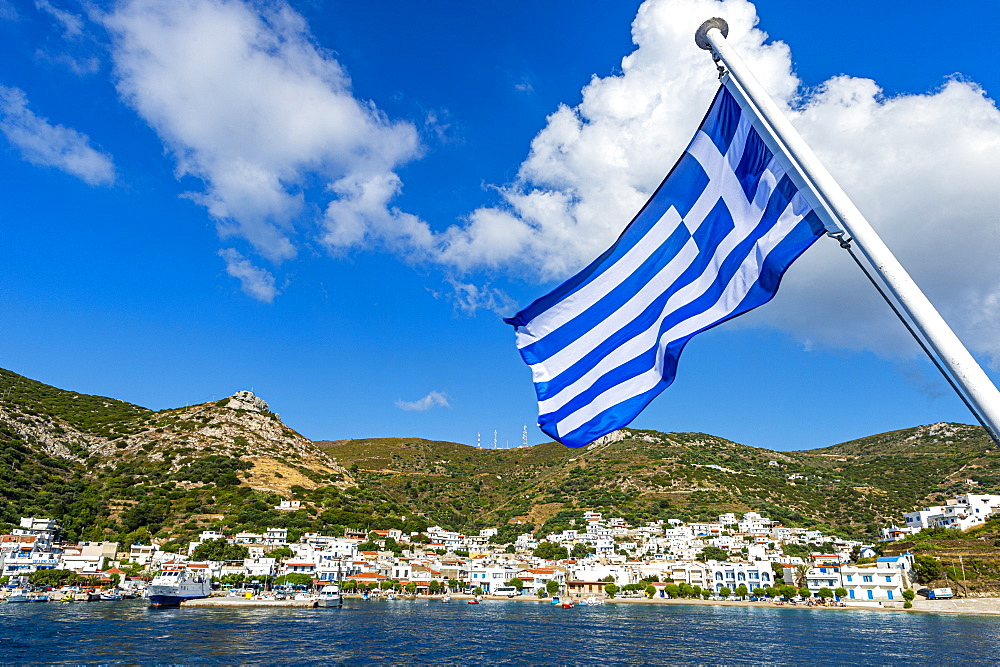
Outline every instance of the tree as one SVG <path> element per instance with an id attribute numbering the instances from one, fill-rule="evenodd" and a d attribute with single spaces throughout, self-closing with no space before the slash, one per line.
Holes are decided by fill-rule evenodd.
<path id="1" fill-rule="evenodd" d="M 719 589 L 719 595 L 725 598 L 729 597 L 732 593 L 732 591 L 728 586 L 724 586 Z"/>
<path id="2" fill-rule="evenodd" d="M 200 544 L 194 551 L 191 556 L 192 560 L 199 561 L 209 560 L 212 561 L 230 561 L 243 560 L 249 556 L 249 550 L 245 545 L 237 544 L 229 544 L 224 537 L 213 540 L 208 540 Z"/>
<path id="3" fill-rule="evenodd" d="M 483 590 L 482 588 L 477 586 L 473 591 L 476 596 L 479 596 L 483 594 Z"/>
<path id="4" fill-rule="evenodd" d="M 834 590 L 834 594 L 839 598 L 844 598 L 848 596 L 848 592 L 847 589 L 841 586 Z M 905 597 L 905 592 L 904 595 Z"/>
<path id="5" fill-rule="evenodd" d="M 519 594 L 524 586 L 524 581 L 516 577 L 507 582 L 508 585 L 513 587 L 517 589 Z"/>
<path id="6" fill-rule="evenodd" d="M 780 590 L 782 597 L 789 599 L 796 596 L 798 592 L 797 588 L 791 585 L 784 585 L 780 587 Z"/>
<path id="7" fill-rule="evenodd" d="M 310 575 L 302 573 L 290 573 L 274 579 L 274 585 L 293 585 L 308 586 L 312 584 L 312 578 Z"/>
<path id="8" fill-rule="evenodd" d="M 810 597 L 810 592 L 807 588 L 803 587 L 800 587 L 797 592 L 800 597 L 804 599 Z"/>
<path id="9" fill-rule="evenodd" d="M 589 548 L 585 544 L 581 543 L 577 543 L 573 547 L 570 555 L 575 559 L 587 557 L 590 552 Z"/>
<path id="10" fill-rule="evenodd" d="M 745 598 L 749 592 L 747 586 L 741 583 L 735 590 L 735 595 L 741 598 Z"/>
<path id="11" fill-rule="evenodd" d="M 759 597 L 757 598 L 764 597 L 766 594 L 765 589 L 758 587 L 753 589 L 752 594 L 755 597 Z"/>
<path id="12" fill-rule="evenodd" d="M 450 591 L 457 592 L 461 583 L 455 579 L 449 579 L 448 583 L 448 587 Z"/>
<path id="13" fill-rule="evenodd" d="M 729 557 L 729 553 L 721 548 L 713 546 L 707 546 L 697 555 L 697 560 L 704 562 L 711 560 L 722 561 L 727 561 Z"/>
<path id="14" fill-rule="evenodd" d="M 293 553 L 291 549 L 287 547 L 281 547 L 266 554 L 265 553 L 265 557 L 278 559 L 283 558 L 287 558 L 293 556 Z"/>
<path id="15" fill-rule="evenodd" d="M 645 587 L 645 592 L 648 598 L 653 598 L 656 593 L 656 587 L 651 584 L 647 584 L 646 589 Z"/>
<path id="16" fill-rule="evenodd" d="M 559 590 L 559 583 L 553 580 L 546 581 L 545 588 L 546 592 L 550 595 L 555 595 Z"/>
<path id="17" fill-rule="evenodd" d="M 415 593 L 417 587 L 415 582 L 410 582 L 406 584 L 405 589 L 407 593 L 411 594 L 411 595 Z"/>
<path id="18" fill-rule="evenodd" d="M 440 581 L 436 580 L 432 580 L 429 585 L 429 592 L 432 594 L 438 594 L 441 590 L 443 585 Z"/>
<path id="19" fill-rule="evenodd" d="M 664 586 L 664 590 L 667 596 L 671 598 L 675 598 L 679 597 L 679 586 L 674 583 L 669 583 Z"/>
<path id="20" fill-rule="evenodd" d="M 826 587 L 822 587 L 817 593 L 818 597 L 824 600 L 830 599 L 834 596 L 833 592 L 830 588 Z"/>
<path id="21" fill-rule="evenodd" d="M 941 561 L 933 557 L 924 555 L 916 555 L 913 567 L 914 576 L 918 582 L 928 584 L 940 577 L 944 569 Z"/>
<path id="22" fill-rule="evenodd" d="M 606 593 L 609 597 L 614 598 L 616 593 L 620 590 L 616 584 L 612 583 L 607 583 L 604 589 Z"/>
<path id="23" fill-rule="evenodd" d="M 805 587 L 807 582 L 807 576 L 809 569 L 808 565 L 800 564 L 795 566 L 793 584 L 800 588 Z"/>
<path id="24" fill-rule="evenodd" d="M 559 560 L 568 558 L 568 552 L 566 548 L 555 543 L 543 541 L 533 550 L 533 556 L 547 560 Z"/>
<path id="25" fill-rule="evenodd" d="M 915 592 L 911 589 L 905 589 L 902 594 L 905 601 L 911 602 L 915 597 Z"/>

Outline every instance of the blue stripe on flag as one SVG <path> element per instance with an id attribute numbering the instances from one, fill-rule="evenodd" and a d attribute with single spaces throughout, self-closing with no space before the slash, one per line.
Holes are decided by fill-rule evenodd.
<path id="1" fill-rule="evenodd" d="M 823 226 L 801 196 L 727 90 L 721 87 L 693 141 L 657 190 L 611 248 L 581 272 L 507 321 L 517 327 L 519 352 L 532 368 L 540 410 L 539 425 L 544 432 L 571 447 L 581 446 L 630 423 L 653 398 L 673 382 L 680 353 L 693 336 L 771 300 L 787 267 L 823 233 Z"/>
<path id="2" fill-rule="evenodd" d="M 709 182 L 709 177 L 693 157 L 685 153 L 644 206 L 622 233 L 614 245 L 583 270 L 546 295 L 540 298 L 511 318 L 504 318 L 505 322 L 514 326 L 522 326 L 592 281 L 620 259 L 655 225 L 672 206 L 682 217 L 687 214 Z"/>

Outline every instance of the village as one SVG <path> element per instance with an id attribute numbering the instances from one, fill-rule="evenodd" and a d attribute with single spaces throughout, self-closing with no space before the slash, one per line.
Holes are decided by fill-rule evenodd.
<path id="1" fill-rule="evenodd" d="M 538 538 L 526 531 L 507 544 L 496 543 L 498 528 L 487 528 L 472 536 L 433 527 L 422 533 L 405 534 L 400 530 L 349 531 L 341 537 L 307 533 L 290 542 L 287 528 L 270 528 L 262 533 L 225 534 L 207 530 L 182 553 L 165 552 L 156 545 L 135 544 L 122 551 L 115 542 L 59 543 L 60 528 L 53 520 L 25 517 L 11 534 L 0 536 L 0 580 L 9 588 L 26 585 L 31 573 L 46 570 L 67 571 L 139 596 L 153 573 L 166 569 L 181 569 L 211 578 L 217 588 L 264 587 L 277 580 L 307 582 L 317 587 L 336 582 L 345 592 L 392 591 L 421 595 L 449 592 L 476 595 L 654 598 L 698 597 L 715 600 L 755 598 L 835 599 L 839 604 L 893 606 L 913 598 L 905 592 L 915 586 L 913 556 L 877 557 L 876 545 L 836 538 L 816 530 L 783 526 L 755 512 L 721 514 L 716 522 L 689 523 L 670 521 L 630 527 L 623 519 L 588 510 L 582 525 Z M 961 528 L 981 524 L 1000 510 L 1000 497 L 963 494 L 942 505 L 904 514 L 905 527 L 883 528 L 883 541 L 890 541 L 929 527 Z M 202 544 L 239 546 L 246 557 L 232 560 L 195 559 Z M 300 502 L 285 500 L 276 509 L 296 511 Z"/>

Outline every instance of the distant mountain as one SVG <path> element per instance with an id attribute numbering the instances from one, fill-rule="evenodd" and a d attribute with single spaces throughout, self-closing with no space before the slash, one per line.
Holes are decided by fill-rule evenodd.
<path id="1" fill-rule="evenodd" d="M 0 529 L 25 515 L 56 518 L 73 538 L 185 542 L 204 529 L 257 530 L 280 525 L 293 531 L 388 528 L 419 530 L 433 523 L 460 530 L 503 525 L 503 537 L 528 529 L 545 532 L 579 525 L 584 511 L 591 508 L 638 523 L 656 519 L 715 520 L 720 513 L 754 510 L 788 525 L 812 526 L 854 535 L 874 534 L 879 526 L 899 521 L 901 512 L 964 490 L 1000 492 L 1000 459 L 979 428 L 958 424 L 936 424 L 888 433 L 816 450 L 780 452 L 746 446 L 710 435 L 624 429 L 585 448 L 571 450 L 555 443 L 503 451 L 413 438 L 381 438 L 311 442 L 281 422 L 262 400 L 245 391 L 217 402 L 156 412 L 115 399 L 61 390 L 0 369 Z M 282 497 L 302 500 L 305 509 L 291 513 L 272 509 Z"/>
<path id="2" fill-rule="evenodd" d="M 548 530 L 566 528 L 587 509 L 597 509 L 636 523 L 656 519 L 715 520 L 720 513 L 754 510 L 790 525 L 823 527 L 853 534 L 875 534 L 880 526 L 901 520 L 900 513 L 941 496 L 967 490 L 1000 492 L 999 457 L 980 428 L 957 424 L 934 424 L 876 436 L 817 450 L 778 452 L 746 446 L 706 434 L 624 430 L 603 441 L 575 451 L 554 443 L 510 450 L 482 450 L 461 445 L 414 439 L 374 439 L 316 443 L 351 472 L 362 486 L 377 484 L 394 501 L 411 505 L 423 513 L 461 526 L 477 515 L 485 523 L 527 522 Z"/>

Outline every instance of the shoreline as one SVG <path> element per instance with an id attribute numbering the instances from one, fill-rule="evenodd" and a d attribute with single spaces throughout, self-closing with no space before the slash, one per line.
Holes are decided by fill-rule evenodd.
<path id="1" fill-rule="evenodd" d="M 678 605 L 701 606 L 744 607 L 802 609 L 824 611 L 870 611 L 938 613 L 978 615 L 1000 615 L 1000 597 L 984 598 L 967 598 L 948 600 L 914 600 L 912 609 L 903 609 L 903 601 L 888 601 L 886 605 L 874 600 L 872 604 L 848 602 L 845 606 L 823 605 L 809 605 L 802 603 L 757 602 L 746 600 L 707 600 L 688 598 L 644 598 L 603 598 L 603 604 L 642 604 L 674 606 Z M 491 602 L 511 601 L 551 604 L 551 598 L 540 598 L 536 596 L 506 596 L 482 595 L 482 600 Z M 400 600 L 405 599 L 440 600 L 442 595 L 403 595 L 396 598 Z M 466 594 L 451 594 L 453 601 L 466 601 L 476 596 Z M 361 599 L 361 595 L 345 594 L 344 599 Z M 573 598 L 568 600 L 581 607 L 582 598 Z M 384 600 L 384 597 L 374 597 L 373 600 Z"/>

